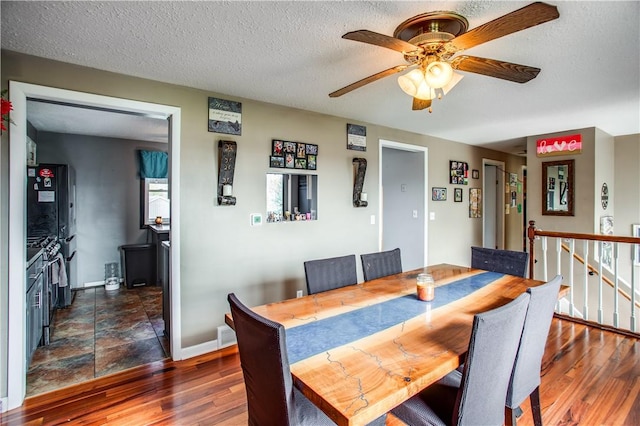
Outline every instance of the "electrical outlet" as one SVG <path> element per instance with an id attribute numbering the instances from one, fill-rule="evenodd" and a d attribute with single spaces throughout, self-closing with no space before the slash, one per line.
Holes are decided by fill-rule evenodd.
<path id="1" fill-rule="evenodd" d="M 303 291 L 301 290 L 297 290 L 296 294 L 296 298 L 300 298 L 303 297 Z"/>

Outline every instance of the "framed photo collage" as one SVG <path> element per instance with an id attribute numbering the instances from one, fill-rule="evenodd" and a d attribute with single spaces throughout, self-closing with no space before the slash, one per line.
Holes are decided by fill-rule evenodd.
<path id="1" fill-rule="evenodd" d="M 311 170 L 316 170 L 317 166 L 318 145 L 312 144 L 274 139 L 272 142 L 272 146 L 270 158 L 270 168 L 277 168 L 302 169 Z"/>

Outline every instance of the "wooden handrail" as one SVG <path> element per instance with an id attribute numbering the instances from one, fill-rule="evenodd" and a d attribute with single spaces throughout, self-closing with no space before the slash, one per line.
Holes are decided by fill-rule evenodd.
<path id="1" fill-rule="evenodd" d="M 619 242 L 633 244 L 640 244 L 640 237 L 616 236 L 597 234 L 574 233 L 551 231 L 546 231 L 540 230 L 535 227 L 535 221 L 529 220 L 528 234 L 530 250 L 529 263 L 529 278 L 533 280 L 535 259 L 534 252 L 534 241 L 537 236 L 583 240 L 589 240 L 609 242 Z"/>

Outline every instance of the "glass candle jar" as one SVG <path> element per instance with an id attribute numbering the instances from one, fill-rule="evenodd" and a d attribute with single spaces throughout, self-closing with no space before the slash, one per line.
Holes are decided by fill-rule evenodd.
<path id="1" fill-rule="evenodd" d="M 417 277 L 417 296 L 419 300 L 424 301 L 431 301 L 434 299 L 435 291 L 434 279 L 430 274 L 426 273 L 420 273 Z"/>

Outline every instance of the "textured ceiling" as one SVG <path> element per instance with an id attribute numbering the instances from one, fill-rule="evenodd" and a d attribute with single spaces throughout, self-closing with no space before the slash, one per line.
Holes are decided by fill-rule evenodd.
<path id="1" fill-rule="evenodd" d="M 239 2 L 20 2 L 2 1 L 2 48 L 71 63 L 210 91 L 354 119 L 475 145 L 493 144 L 499 149 L 515 152 L 524 148 L 523 136 L 594 126 L 614 136 L 640 132 L 640 2 L 601 1 L 597 2 L 549 2 L 557 6 L 561 18 L 472 48 L 464 53 L 542 68 L 536 80 L 520 84 L 470 73 L 445 97 L 434 103 L 433 113 L 411 111 L 411 98 L 402 92 L 395 76 L 384 78 L 338 98 L 328 98 L 330 92 L 382 70 L 405 63 L 399 52 L 340 38 L 344 33 L 363 28 L 391 36 L 397 25 L 413 15 L 436 10 L 452 10 L 467 17 L 470 29 L 531 3 L 518 1 L 384 2 L 349 1 L 345 2 Z"/>

